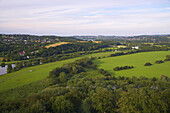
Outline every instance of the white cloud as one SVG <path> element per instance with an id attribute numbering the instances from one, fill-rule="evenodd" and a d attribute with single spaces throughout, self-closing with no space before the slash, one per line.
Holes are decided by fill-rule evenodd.
<path id="1" fill-rule="evenodd" d="M 77 34 L 106 34 L 104 35 L 110 34 L 123 35 L 141 33 L 145 33 L 168 32 L 168 29 L 170 29 L 170 11 L 166 5 L 170 3 L 168 0 L 139 0 L 141 1 L 133 0 L 88 0 L 84 1 L 76 0 L 31 0 L 0 0 L 0 30 L 2 33 L 11 32 L 39 34 L 43 33 L 50 34 L 68 35 Z"/>

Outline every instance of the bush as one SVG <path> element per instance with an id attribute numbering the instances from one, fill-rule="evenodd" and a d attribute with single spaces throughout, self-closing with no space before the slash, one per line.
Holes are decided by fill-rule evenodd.
<path id="1" fill-rule="evenodd" d="M 155 63 L 160 64 L 161 63 L 165 63 L 161 60 L 157 60 L 156 62 L 155 60 Z"/>
<path id="2" fill-rule="evenodd" d="M 5 67 L 5 63 L 1 63 L 1 67 Z"/>
<path id="3" fill-rule="evenodd" d="M 148 62 L 147 63 L 146 62 L 144 66 L 151 66 L 152 64 Z"/>
<path id="4" fill-rule="evenodd" d="M 98 72 L 104 75 L 105 76 L 110 76 L 110 73 L 109 73 L 103 69 L 98 69 Z"/>
<path id="5" fill-rule="evenodd" d="M 6 62 L 6 59 L 3 59 L 2 62 Z"/>
<path id="6" fill-rule="evenodd" d="M 120 66 L 122 67 L 116 67 L 112 69 L 115 71 L 124 70 L 127 69 L 131 69 L 135 67 L 133 66 Z"/>

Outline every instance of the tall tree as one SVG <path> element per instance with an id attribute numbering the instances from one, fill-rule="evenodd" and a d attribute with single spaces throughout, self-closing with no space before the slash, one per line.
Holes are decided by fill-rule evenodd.
<path id="1" fill-rule="evenodd" d="M 7 69 L 7 73 L 13 72 L 12 71 L 12 65 L 10 64 L 9 63 Z"/>

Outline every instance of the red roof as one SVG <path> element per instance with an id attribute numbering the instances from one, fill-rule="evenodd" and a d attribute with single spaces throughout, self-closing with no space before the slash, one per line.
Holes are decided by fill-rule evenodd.
<path id="1" fill-rule="evenodd" d="M 25 52 L 23 51 L 18 53 L 21 55 L 25 54 Z"/>

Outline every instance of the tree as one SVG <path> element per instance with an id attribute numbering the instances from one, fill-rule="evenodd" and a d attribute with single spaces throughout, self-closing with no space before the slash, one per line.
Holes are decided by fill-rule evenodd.
<path id="1" fill-rule="evenodd" d="M 5 61 L 10 62 L 11 60 L 9 58 Z"/>
<path id="2" fill-rule="evenodd" d="M 155 60 L 155 63 L 160 64 L 161 63 L 165 63 L 161 60 L 157 60 L 156 62 Z"/>
<path id="3" fill-rule="evenodd" d="M 6 62 L 5 58 L 4 60 L 3 58 L 2 62 Z"/>
<path id="4" fill-rule="evenodd" d="M 73 106 L 71 102 L 69 101 L 71 100 L 66 99 L 66 97 L 62 95 L 61 96 L 57 96 L 54 102 L 53 104 L 52 102 L 52 108 L 55 113 L 69 113 L 73 111 Z"/>
<path id="5" fill-rule="evenodd" d="M 130 90 L 126 92 L 122 92 L 121 94 L 121 98 L 118 100 L 117 105 L 119 107 L 118 110 L 119 112 L 124 113 L 142 113 L 140 112 L 147 113 L 158 113 L 167 112 L 168 109 L 167 108 L 168 104 L 163 100 L 163 96 L 159 96 L 162 94 L 157 90 L 147 90 L 146 92 L 146 89 L 134 89 Z"/>
<path id="6" fill-rule="evenodd" d="M 61 72 L 59 76 L 60 82 L 64 82 L 62 83 L 66 82 L 67 78 L 67 76 L 65 72 Z"/>
<path id="7" fill-rule="evenodd" d="M 5 63 L 1 63 L 1 67 L 5 67 Z"/>
<path id="8" fill-rule="evenodd" d="M 115 103 L 114 96 L 112 92 L 107 90 L 108 89 L 98 89 L 100 90 L 96 90 L 98 91 L 92 95 L 92 104 L 95 109 L 103 113 L 105 112 L 109 113 L 107 112 L 113 112 L 115 107 Z"/>
<path id="9" fill-rule="evenodd" d="M 168 81 L 168 77 L 164 75 L 161 75 L 160 78 L 160 80 L 164 81 Z"/>
<path id="10" fill-rule="evenodd" d="M 41 102 L 38 100 L 33 104 L 32 104 L 30 108 L 29 107 L 28 112 L 33 113 L 45 113 L 46 112 L 45 107 L 46 106 L 43 106 Z"/>
<path id="11" fill-rule="evenodd" d="M 91 105 L 92 105 L 92 102 L 90 98 L 88 97 L 82 101 L 81 108 L 82 113 L 94 113 L 95 111 Z"/>
<path id="12" fill-rule="evenodd" d="M 12 71 L 12 65 L 10 64 L 8 64 L 7 71 L 7 73 L 11 73 Z"/>

